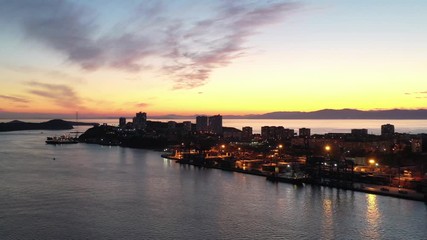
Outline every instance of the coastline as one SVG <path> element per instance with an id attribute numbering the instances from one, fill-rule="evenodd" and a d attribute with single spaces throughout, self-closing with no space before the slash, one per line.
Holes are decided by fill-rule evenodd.
<path id="1" fill-rule="evenodd" d="M 340 184 L 333 182 L 326 182 L 304 181 L 303 184 L 315 186 L 321 186 L 339 189 L 373 194 L 377 195 L 393 197 L 403 199 L 423 202 L 427 203 L 427 195 L 424 195 L 413 190 L 393 187 L 381 185 L 368 184 L 355 182 L 350 185 L 346 184 Z M 216 169 L 225 171 L 234 172 L 259 176 L 264 177 L 268 180 L 269 174 L 261 173 L 263 172 L 250 171 L 237 168 L 232 168 L 204 166 L 194 164 L 184 161 L 169 154 L 161 154 L 161 157 L 169 160 L 173 160 L 180 164 L 183 164 L 212 169 Z M 276 183 L 282 182 L 284 183 L 296 185 L 295 183 L 277 180 L 271 182 Z"/>

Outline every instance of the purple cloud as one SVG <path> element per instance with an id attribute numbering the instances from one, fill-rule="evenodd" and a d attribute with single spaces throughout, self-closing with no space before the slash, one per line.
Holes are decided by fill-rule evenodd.
<path id="1" fill-rule="evenodd" d="M 101 29 L 97 24 L 96 10 L 68 1 L 21 0 L 17 1 L 0 0 L 0 20 L 11 22 L 19 25 L 25 35 L 30 39 L 35 40 L 63 54 L 69 62 L 76 64 L 87 70 L 95 70 L 106 67 L 133 72 L 139 72 L 145 69 L 148 65 L 175 82 L 174 89 L 191 89 L 205 84 L 214 69 L 229 65 L 233 60 L 246 54 L 248 39 L 268 25 L 282 21 L 287 14 L 299 6 L 282 0 L 272 2 L 230 1 L 225 1 L 219 6 L 211 6 L 209 13 L 203 18 L 199 15 L 182 18 L 181 14 L 174 16 L 163 1 L 148 1 L 129 11 L 129 18 L 119 21 L 110 29 Z"/>

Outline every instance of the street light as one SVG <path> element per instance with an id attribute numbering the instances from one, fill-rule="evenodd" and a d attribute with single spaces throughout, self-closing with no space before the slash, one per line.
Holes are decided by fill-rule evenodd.
<path id="1" fill-rule="evenodd" d="M 330 156 L 329 158 L 329 153 L 331 149 L 332 148 L 328 145 L 327 144 L 324 148 L 326 152 L 326 160 L 329 160 Z"/>
<path id="2" fill-rule="evenodd" d="M 374 166 L 377 165 L 375 159 L 369 159 L 368 161 L 371 167 L 371 171 L 375 170 L 374 169 Z"/>

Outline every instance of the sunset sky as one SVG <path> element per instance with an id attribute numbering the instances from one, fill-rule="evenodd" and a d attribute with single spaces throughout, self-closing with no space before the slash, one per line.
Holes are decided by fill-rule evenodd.
<path id="1" fill-rule="evenodd" d="M 77 110 L 81 116 L 130 116 L 139 111 L 146 111 L 150 116 L 168 114 L 243 114 L 279 111 L 310 111 L 328 108 L 333 109 L 351 108 L 364 110 L 401 108 L 406 109 L 427 108 L 427 1 L 384 0 L 370 1 L 314 0 L 308 1 L 208 1 L 198 0 L 164 1 L 134 1 L 78 0 L 74 1 L 36 0 L 0 0 L 0 118 L 35 116 L 43 114 L 74 114 Z"/>

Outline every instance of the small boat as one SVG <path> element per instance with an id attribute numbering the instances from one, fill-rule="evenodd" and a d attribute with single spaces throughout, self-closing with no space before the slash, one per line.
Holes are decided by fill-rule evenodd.
<path id="1" fill-rule="evenodd" d="M 78 139 L 70 136 L 62 135 L 64 136 L 56 137 L 47 137 L 46 144 L 74 144 L 78 143 Z"/>

